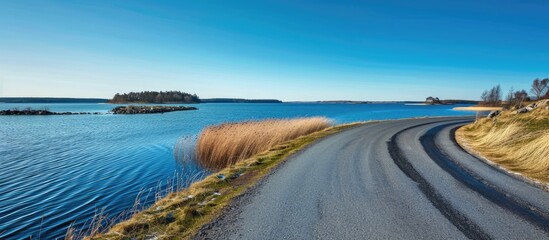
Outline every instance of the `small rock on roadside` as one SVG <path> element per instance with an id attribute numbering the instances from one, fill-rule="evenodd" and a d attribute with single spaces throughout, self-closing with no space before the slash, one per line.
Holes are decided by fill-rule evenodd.
<path id="1" fill-rule="evenodd" d="M 498 116 L 501 112 L 500 110 L 493 110 L 495 111 L 491 111 L 488 115 L 487 117 L 491 119 Z"/>
<path id="2" fill-rule="evenodd" d="M 521 113 L 527 113 L 535 109 L 531 106 L 526 106 L 528 107 L 521 108 L 516 111 L 516 113 L 520 114 Z"/>
<path id="3" fill-rule="evenodd" d="M 164 220 L 165 220 L 166 223 L 170 223 L 175 221 L 175 218 L 173 213 L 171 212 L 167 214 Z"/>

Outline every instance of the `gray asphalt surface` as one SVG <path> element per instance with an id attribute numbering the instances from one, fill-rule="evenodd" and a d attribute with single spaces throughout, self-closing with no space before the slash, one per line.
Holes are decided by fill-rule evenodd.
<path id="1" fill-rule="evenodd" d="M 549 239 L 549 193 L 493 168 L 465 152 L 453 141 L 452 130 L 473 119 L 465 117 L 418 119 L 381 122 L 360 126 L 326 138 L 294 156 L 244 196 L 237 199 L 222 216 L 202 229 L 196 238 L 203 239 L 432 239 Z"/>

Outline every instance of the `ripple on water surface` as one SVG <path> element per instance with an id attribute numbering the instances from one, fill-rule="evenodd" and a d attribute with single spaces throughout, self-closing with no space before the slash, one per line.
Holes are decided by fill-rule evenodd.
<path id="1" fill-rule="evenodd" d="M 181 136 L 196 136 L 203 127 L 229 121 L 289 117 L 324 116 L 334 119 L 338 123 L 379 119 L 392 119 L 409 117 L 463 115 L 463 112 L 452 111 L 450 106 L 408 106 L 401 104 L 202 104 L 197 106 L 200 110 L 146 115 L 75 115 L 47 116 L 0 116 L 0 239 L 37 238 L 39 234 L 42 239 L 62 238 L 71 222 L 78 228 L 84 228 L 98 210 L 113 217 L 131 208 L 138 193 L 143 192 L 142 200 L 148 197 L 146 203 L 150 204 L 154 199 L 154 191 L 175 175 L 198 170 L 197 166 L 190 164 L 184 165 L 173 159 L 173 148 Z M 51 111 L 94 112 L 106 112 L 113 106 L 105 104 L 0 104 L 0 110 L 30 107 L 35 108 L 48 107 Z"/>

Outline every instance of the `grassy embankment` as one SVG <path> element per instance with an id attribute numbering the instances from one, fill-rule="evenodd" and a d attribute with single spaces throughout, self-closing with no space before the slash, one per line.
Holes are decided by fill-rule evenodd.
<path id="1" fill-rule="evenodd" d="M 195 183 L 185 190 L 171 194 L 156 203 L 148 209 L 136 214 L 130 219 L 114 226 L 106 233 L 88 237 L 88 239 L 129 239 L 134 238 L 141 239 L 145 238 L 174 239 L 188 238 L 197 232 L 200 227 L 209 222 L 221 213 L 223 208 L 229 205 L 233 198 L 242 194 L 294 153 L 306 147 L 315 141 L 329 135 L 334 134 L 344 129 L 359 125 L 359 123 L 330 127 L 327 118 L 307 118 L 290 120 L 272 120 L 261 122 L 250 122 L 231 124 L 226 124 L 205 129 L 199 138 L 197 149 L 201 164 L 215 168 L 220 168 L 227 164 L 231 165 Z"/>
<path id="2" fill-rule="evenodd" d="M 489 160 L 513 172 L 518 173 L 542 183 L 546 185 L 549 184 L 549 110 L 545 107 L 539 107 L 527 113 L 518 113 L 514 110 L 508 110 L 504 111 L 498 116 L 492 119 L 487 118 L 481 119 L 474 123 L 465 126 L 459 129 L 456 133 L 457 140 L 462 145 L 470 149 Z"/>

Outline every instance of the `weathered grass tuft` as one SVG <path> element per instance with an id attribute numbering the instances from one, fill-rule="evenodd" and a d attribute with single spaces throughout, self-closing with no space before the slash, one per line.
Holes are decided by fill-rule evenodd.
<path id="1" fill-rule="evenodd" d="M 196 158 L 201 165 L 210 169 L 220 169 L 234 164 L 257 154 L 268 150 L 278 144 L 330 127 L 332 123 L 327 118 L 319 117 L 312 117 L 310 118 L 284 119 L 273 119 L 261 121 L 252 121 L 236 123 L 227 123 L 209 127 L 203 130 L 199 136 L 196 146 Z"/>
<path id="2" fill-rule="evenodd" d="M 494 162 L 512 171 L 520 173 L 526 176 L 544 183 L 549 183 L 549 111 L 541 108 L 528 113 L 520 114 L 515 114 L 510 111 L 505 111 L 494 120 L 486 119 L 482 119 L 474 123 L 461 128 L 457 131 L 458 141 Z"/>

